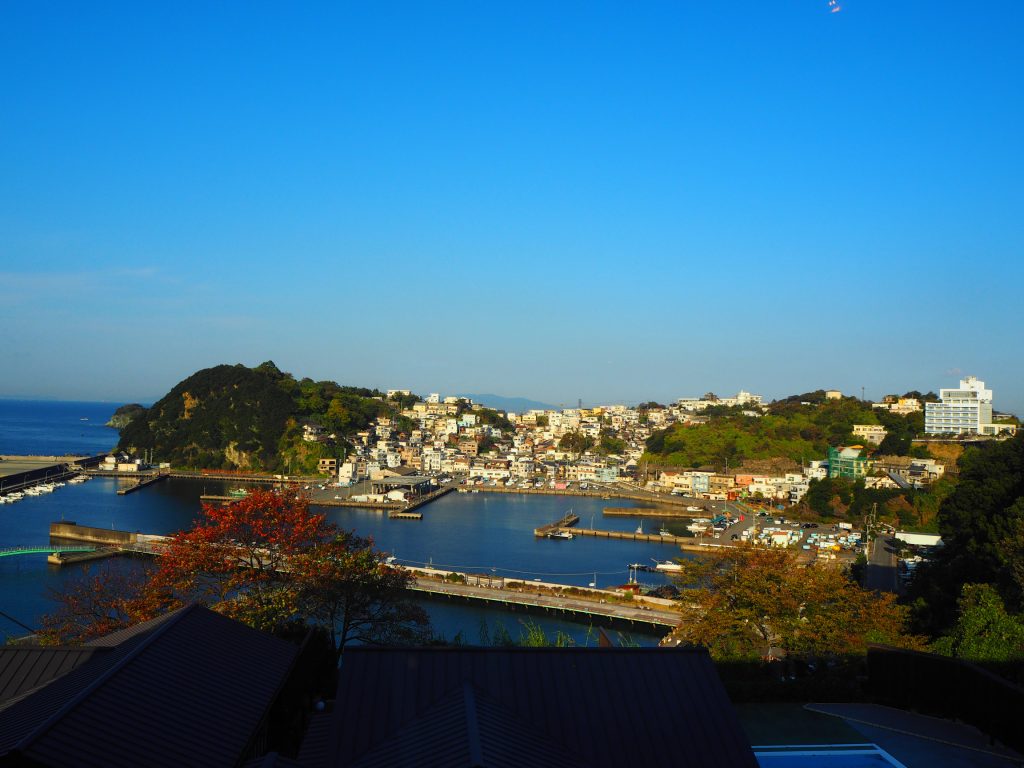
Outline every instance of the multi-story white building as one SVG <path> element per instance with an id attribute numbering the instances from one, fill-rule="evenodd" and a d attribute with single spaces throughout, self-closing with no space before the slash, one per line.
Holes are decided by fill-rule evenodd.
<path id="1" fill-rule="evenodd" d="M 930 434 L 998 434 L 1002 429 L 1001 425 L 992 424 L 992 390 L 985 388 L 984 382 L 971 375 L 961 381 L 958 389 L 940 389 L 940 403 L 926 403 L 925 412 L 925 433 Z"/>
<path id="2" fill-rule="evenodd" d="M 884 440 L 887 435 L 887 431 L 882 425 L 858 424 L 853 426 L 852 434 L 855 436 L 875 445 L 880 445 Z"/>

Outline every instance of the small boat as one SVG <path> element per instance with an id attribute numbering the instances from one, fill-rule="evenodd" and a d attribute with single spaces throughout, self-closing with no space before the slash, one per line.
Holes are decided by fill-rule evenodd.
<path id="1" fill-rule="evenodd" d="M 641 521 L 637 528 L 635 532 L 635 534 L 640 534 L 642 535 L 644 533 L 643 528 L 643 522 L 641 519 Z"/>
<path id="2" fill-rule="evenodd" d="M 655 566 L 648 565 L 639 563 L 628 563 L 628 568 L 638 571 L 649 572 L 653 572 L 656 570 Z"/>
<path id="3" fill-rule="evenodd" d="M 656 571 L 677 572 L 682 571 L 682 566 L 678 563 L 669 560 L 661 561 L 654 560 Z"/>
<path id="4" fill-rule="evenodd" d="M 662 526 L 659 532 L 659 535 L 664 537 L 665 536 L 669 536 L 673 535 L 668 529 L 663 526 Z"/>
<path id="5" fill-rule="evenodd" d="M 555 539 L 568 539 L 570 540 L 574 538 L 574 534 L 569 531 L 553 531 L 548 534 L 548 538 Z"/>
<path id="6" fill-rule="evenodd" d="M 693 512 L 699 512 L 703 511 L 703 508 L 698 506 L 692 505 L 690 505 L 686 507 L 686 511 Z"/>
<path id="7" fill-rule="evenodd" d="M 228 491 L 228 495 L 235 498 L 244 498 L 249 495 L 249 490 L 244 488 L 238 487 L 240 488 L 235 488 Z"/>

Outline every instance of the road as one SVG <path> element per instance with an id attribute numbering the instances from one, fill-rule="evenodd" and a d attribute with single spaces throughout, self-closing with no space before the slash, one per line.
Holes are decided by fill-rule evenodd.
<path id="1" fill-rule="evenodd" d="M 878 535 L 872 543 L 866 571 L 865 586 L 870 589 L 878 591 L 898 592 L 897 572 L 897 543 L 894 538 L 887 535 Z"/>

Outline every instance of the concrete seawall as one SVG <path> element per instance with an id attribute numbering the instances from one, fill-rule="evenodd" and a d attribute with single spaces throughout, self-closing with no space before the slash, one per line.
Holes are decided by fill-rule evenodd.
<path id="1" fill-rule="evenodd" d="M 55 538 L 99 544 L 109 546 L 128 546 L 138 543 L 138 533 L 82 526 L 70 521 L 62 521 L 50 523 L 50 538 Z"/>

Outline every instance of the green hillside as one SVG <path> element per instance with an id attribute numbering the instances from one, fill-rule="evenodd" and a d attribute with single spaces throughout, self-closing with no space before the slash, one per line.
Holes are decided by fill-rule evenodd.
<path id="1" fill-rule="evenodd" d="M 130 422 L 122 431 L 118 449 L 136 452 L 152 450 L 153 459 L 181 467 L 238 469 L 287 472 L 307 472 L 315 469 L 319 457 L 344 456 L 346 437 L 368 426 L 379 414 L 397 414 L 400 404 L 383 400 L 383 394 L 375 390 L 343 386 L 328 381 L 298 380 L 269 361 L 253 369 L 242 365 L 221 365 L 201 370 L 176 385 L 169 393 Z M 320 425 L 337 439 L 325 442 L 303 442 L 303 424 L 310 421 Z"/>
<path id="2" fill-rule="evenodd" d="M 923 429 L 923 415 L 915 414 L 905 417 L 878 410 L 855 398 L 826 399 L 823 390 L 796 396 L 772 403 L 763 416 L 743 415 L 740 408 L 708 408 L 709 423 L 690 426 L 679 424 L 652 434 L 644 458 L 650 463 L 688 467 L 739 465 L 745 460 L 784 458 L 796 461 L 824 458 L 829 446 L 846 445 L 862 442 L 852 435 L 853 424 L 882 424 L 890 433 L 880 448 L 882 453 L 904 454 L 909 451 L 911 437 Z"/>

